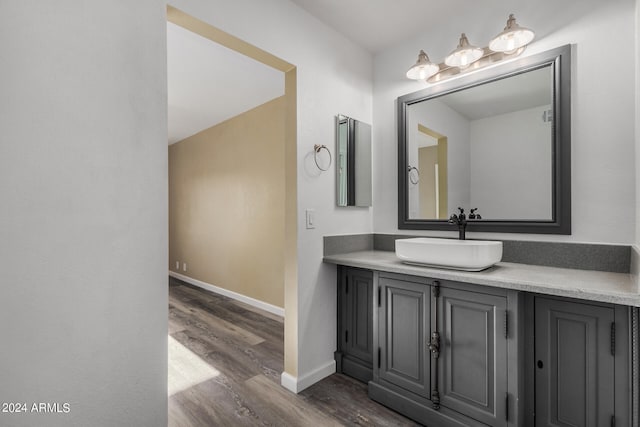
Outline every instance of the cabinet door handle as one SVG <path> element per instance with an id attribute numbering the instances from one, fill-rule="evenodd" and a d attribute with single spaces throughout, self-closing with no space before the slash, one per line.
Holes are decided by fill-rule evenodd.
<path id="1" fill-rule="evenodd" d="M 429 343 L 428 346 L 433 358 L 436 359 L 439 357 L 440 349 L 440 337 L 438 332 L 433 332 Z"/>

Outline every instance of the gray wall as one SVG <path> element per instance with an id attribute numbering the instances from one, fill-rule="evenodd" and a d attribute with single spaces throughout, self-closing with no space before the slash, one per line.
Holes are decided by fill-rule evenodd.
<path id="1" fill-rule="evenodd" d="M 167 423 L 166 377 L 167 373 L 167 172 L 165 3 L 158 0 L 95 2 L 62 1 L 58 2 L 26 1 L 3 1 L 0 5 L 0 56 L 3 60 L 0 84 L 0 200 L 0 402 L 26 402 L 30 411 L 32 403 L 70 404 L 68 414 L 0 414 L 0 426 L 46 426 L 161 426 Z"/>

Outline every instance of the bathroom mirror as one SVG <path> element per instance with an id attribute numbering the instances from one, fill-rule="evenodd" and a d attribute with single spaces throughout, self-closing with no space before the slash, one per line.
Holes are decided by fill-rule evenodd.
<path id="1" fill-rule="evenodd" d="M 343 115 L 336 115 L 336 168 L 337 174 L 336 178 L 337 186 L 336 196 L 338 206 L 348 206 L 367 207 L 371 206 L 372 197 L 371 158 L 371 126 L 365 123 Z"/>
<path id="2" fill-rule="evenodd" d="M 461 206 L 468 212 L 470 208 L 477 208 L 482 218 L 468 223 L 469 231 L 571 234 L 571 200 L 570 171 L 571 135 L 570 103 L 571 45 L 501 64 L 455 79 L 432 85 L 426 89 L 398 98 L 398 167 L 399 229 L 452 229 L 447 218 Z"/>

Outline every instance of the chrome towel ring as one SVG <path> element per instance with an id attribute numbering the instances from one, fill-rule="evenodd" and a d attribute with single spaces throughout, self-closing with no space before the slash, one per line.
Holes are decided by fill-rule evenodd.
<path id="1" fill-rule="evenodd" d="M 408 168 L 408 173 L 410 182 L 415 185 L 419 183 L 419 170 L 415 167 L 409 165 Z"/>
<path id="2" fill-rule="evenodd" d="M 330 150 L 324 145 L 315 144 L 314 147 L 314 159 L 315 163 L 319 170 L 323 171 L 327 171 L 331 165 L 332 161 L 332 156 Z M 318 155 L 322 149 L 326 150 L 329 156 L 329 162 L 326 168 L 321 167 L 319 163 L 318 162 Z"/>

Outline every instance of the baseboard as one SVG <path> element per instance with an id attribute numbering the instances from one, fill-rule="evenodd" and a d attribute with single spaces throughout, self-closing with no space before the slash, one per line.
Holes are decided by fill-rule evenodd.
<path id="1" fill-rule="evenodd" d="M 300 377 L 296 377 L 285 372 L 281 373 L 281 385 L 288 390 L 296 394 L 325 378 L 330 375 L 336 372 L 336 364 L 334 359 L 326 364 Z"/>
<path id="2" fill-rule="evenodd" d="M 286 389 L 292 392 L 297 394 L 298 393 L 297 386 L 297 378 L 291 375 L 284 371 L 281 375 L 281 385 Z"/>
<path id="3" fill-rule="evenodd" d="M 345 356 L 341 360 L 342 373 L 346 375 L 356 379 L 366 384 L 373 379 L 373 371 L 371 365 L 367 366 L 362 362 L 357 359 L 352 358 Z"/>
<path id="4" fill-rule="evenodd" d="M 171 271 L 169 271 L 169 276 L 170 276 L 206 290 L 215 293 L 237 300 L 252 306 L 266 311 L 279 316 L 284 317 L 284 309 L 262 301 L 234 292 L 208 283 Z"/>

